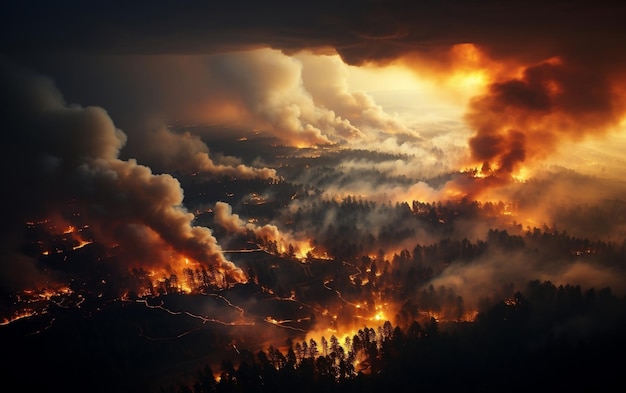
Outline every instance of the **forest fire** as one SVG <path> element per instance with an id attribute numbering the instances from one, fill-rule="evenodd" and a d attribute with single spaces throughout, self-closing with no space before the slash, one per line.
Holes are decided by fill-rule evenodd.
<path id="1" fill-rule="evenodd" d="M 6 384 L 27 391 L 185 393 L 256 391 L 460 391 L 470 386 L 485 390 L 604 390 L 604 380 L 621 385 L 619 364 L 605 354 L 626 352 L 626 206 L 622 144 L 626 141 L 626 83 L 622 7 L 548 4 L 481 2 L 477 5 L 371 1 L 339 5 L 321 2 L 296 8 L 272 2 L 186 7 L 150 7 L 106 5 L 86 19 L 59 6 L 16 6 L 5 12 L 0 39 L 7 55 L 0 63 L 3 156 L 6 213 L 0 223 L 0 346 L 15 349 L 5 364 Z"/>
<path id="2" fill-rule="evenodd" d="M 41 250 L 41 254 L 45 256 L 52 254 L 60 254 L 69 250 L 76 250 L 84 247 L 94 242 L 92 233 L 90 233 L 89 225 L 84 225 L 79 228 L 69 225 L 63 229 L 60 229 L 53 219 L 43 219 L 45 220 L 33 221 L 26 222 L 26 226 L 34 235 L 39 237 L 37 244 Z"/>
<path id="3" fill-rule="evenodd" d="M 152 318 L 168 318 L 171 329 L 159 330 L 145 322 L 139 322 L 135 334 L 150 342 L 182 342 L 211 329 L 233 329 L 227 334 L 237 360 L 242 360 L 247 348 L 262 350 L 269 345 L 268 359 L 277 371 L 284 366 L 280 357 L 292 350 L 295 357 L 294 368 L 321 356 L 328 359 L 330 374 L 338 378 L 355 378 L 359 375 L 375 375 L 394 335 L 403 334 L 416 340 L 434 339 L 438 329 L 451 331 L 480 323 L 480 301 L 464 288 L 453 275 L 459 269 L 477 266 L 490 258 L 490 252 L 531 253 L 537 258 L 537 249 L 549 251 L 552 247 L 537 248 L 541 241 L 568 241 L 564 238 L 535 232 L 524 233 L 516 226 L 510 226 L 509 231 L 491 229 L 485 237 L 474 240 L 442 237 L 437 241 L 406 248 L 407 240 L 386 243 L 352 228 L 350 241 L 338 236 L 310 238 L 304 241 L 278 242 L 269 239 L 258 248 L 226 250 L 250 277 L 244 284 L 228 278 L 229 271 L 212 264 L 207 266 L 184 254 L 171 253 L 165 263 L 154 264 L 151 268 L 136 267 L 128 270 L 127 289 L 114 296 L 104 289 L 116 282 L 106 274 L 91 294 L 85 291 L 86 286 L 75 278 L 71 287 L 79 288 L 81 299 L 76 296 L 75 289 L 42 292 L 36 297 L 48 300 L 57 307 L 89 309 L 96 301 L 100 310 L 122 305 L 136 304 L 144 308 Z M 499 201 L 465 201 L 461 199 L 438 204 L 414 201 L 410 204 L 391 206 L 362 205 L 350 200 L 338 204 L 320 205 L 320 209 L 336 208 L 335 219 L 341 224 L 344 210 L 355 220 L 354 208 L 358 207 L 365 214 L 382 208 L 390 218 L 401 214 L 399 221 L 434 231 L 458 224 L 461 219 L 482 220 L 499 223 L 506 219 L 518 219 L 516 205 Z M 32 307 L 26 303 L 11 315 L 4 314 L 2 326 L 7 326 L 52 312 L 48 308 Z M 599 256 L 603 247 L 576 241 L 564 249 L 569 257 L 582 259 Z M 334 242 L 343 242 L 345 249 L 360 250 L 342 257 L 327 254 L 318 258 L 317 249 L 342 250 Z M 264 228 L 248 221 L 245 234 L 237 229 L 245 244 L 257 244 L 254 228 Z M 523 310 L 523 301 L 507 292 L 502 304 L 512 310 Z M 252 345 L 246 329 L 269 331 Z M 70 260 L 81 255 L 88 247 L 78 249 L 68 248 L 63 254 Z M 371 240 L 371 247 L 351 247 L 349 242 L 363 238 Z M 124 250 L 116 248 L 116 252 L 105 251 L 114 255 Z M 96 252 L 98 245 L 94 242 L 91 252 Z M 284 344 L 287 337 L 292 347 Z"/>
<path id="4" fill-rule="evenodd" d="M 71 288 L 64 286 L 60 286 L 53 288 L 31 289 L 24 290 L 19 293 L 15 294 L 14 300 L 7 310 L 3 310 L 3 315 L 0 315 L 2 319 L 0 325 L 8 325 L 17 321 L 48 313 L 51 303 L 61 308 L 74 308 L 80 307 L 84 299 L 81 294 L 75 294 Z"/>
<path id="5" fill-rule="evenodd" d="M 73 246 L 72 250 L 76 250 L 85 247 L 85 246 L 93 243 L 93 240 L 88 240 L 78 239 L 78 244 L 75 246 Z"/>
<path id="6" fill-rule="evenodd" d="M 172 258 L 167 269 L 145 271 L 134 269 L 131 271 L 134 279 L 138 286 L 138 293 L 148 296 L 172 294 L 185 294 L 200 293 L 208 289 L 221 289 L 228 288 L 237 283 L 242 283 L 241 278 L 231 276 L 229 271 L 215 267 L 206 268 L 201 264 L 188 258 Z"/>
<path id="7" fill-rule="evenodd" d="M 24 310 L 16 314 L 15 312 L 15 314 L 8 317 L 3 317 L 3 319 L 0 323 L 0 327 L 2 325 L 7 325 L 13 322 L 17 321 L 21 319 L 28 318 L 39 314 L 36 311 L 32 310 Z"/>

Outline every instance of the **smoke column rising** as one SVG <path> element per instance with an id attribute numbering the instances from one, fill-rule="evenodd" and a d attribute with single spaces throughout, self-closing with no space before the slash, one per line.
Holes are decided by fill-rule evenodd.
<path id="1" fill-rule="evenodd" d="M 626 109 L 624 100 L 611 81 L 616 79 L 613 71 L 602 65 L 583 64 L 584 59 L 573 57 L 556 57 L 525 68 L 521 76 L 491 84 L 487 93 L 472 100 L 466 119 L 476 133 L 469 141 L 472 157 L 478 162 L 484 163 L 483 170 L 487 172 L 494 170 L 503 174 L 509 174 L 519 169 L 522 164 L 546 158 L 556 151 L 560 141 L 571 140 L 578 141 L 587 136 L 603 134 L 618 126 Z"/>
<path id="2" fill-rule="evenodd" d="M 194 215 L 183 207 L 183 192 L 178 181 L 168 174 L 154 175 L 149 167 L 139 164 L 134 159 L 120 160 L 119 154 L 126 141 L 126 135 L 115 126 L 105 110 L 98 107 L 82 107 L 66 104 L 51 80 L 35 75 L 2 61 L 0 65 L 0 84 L 2 92 L 2 117 L 4 121 L 3 146 L 9 147 L 2 156 L 6 184 L 10 185 L 5 194 L 8 211 L 2 223 L 2 284 L 31 285 L 33 279 L 22 276 L 24 271 L 34 269 L 34 261 L 30 261 L 18 252 L 20 245 L 19 228 L 23 228 L 27 220 L 45 219 L 53 214 L 60 214 L 68 223 L 74 223 L 78 217 L 89 224 L 100 241 L 126 249 L 134 249 L 132 259 L 121 257 L 126 269 L 137 265 L 152 268 L 157 267 L 172 271 L 171 261 L 187 258 L 220 270 L 233 281 L 246 281 L 244 273 L 225 258 L 210 229 L 192 225 Z M 159 254 L 162 258 L 155 260 L 146 257 Z"/>

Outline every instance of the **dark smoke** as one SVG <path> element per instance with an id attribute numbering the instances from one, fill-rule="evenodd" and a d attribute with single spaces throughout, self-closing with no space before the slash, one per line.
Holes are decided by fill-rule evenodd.
<path id="1" fill-rule="evenodd" d="M 25 227 L 26 221 L 47 219 L 57 214 L 70 224 L 79 226 L 87 221 L 99 240 L 108 245 L 119 245 L 123 249 L 147 248 L 145 255 L 155 255 L 154 249 L 161 250 L 161 255 L 176 259 L 187 257 L 205 265 L 225 270 L 235 280 L 245 280 L 242 272 L 225 259 L 218 244 L 208 228 L 192 225 L 193 216 L 183 205 L 183 193 L 178 181 L 170 175 L 154 175 L 150 168 L 139 164 L 133 160 L 122 160 L 117 157 L 126 141 L 126 135 L 116 128 L 105 110 L 98 107 L 69 106 L 64 101 L 51 80 L 29 73 L 2 60 L 0 68 L 1 111 L 5 129 L 2 135 L 2 145 L 6 147 L 0 162 L 5 169 L 4 180 L 5 184 L 4 203 L 8 208 L 0 227 L 2 238 L 2 285 L 31 285 L 34 276 L 28 276 L 28 271 L 34 269 L 35 264 L 20 254 L 20 250 L 23 240 L 20 229 Z M 123 262 L 150 267 L 169 268 L 170 259 L 165 258 L 158 260 L 126 260 Z"/>
<path id="2" fill-rule="evenodd" d="M 466 118 L 476 133 L 469 141 L 472 156 L 476 161 L 483 162 L 503 173 L 511 173 L 527 160 L 546 158 L 556 150 L 560 141 L 576 141 L 588 136 L 603 134 L 618 125 L 625 110 L 624 101 L 616 89 L 619 79 L 615 73 L 600 66 L 580 63 L 585 59 L 566 57 L 562 59 L 553 59 L 526 68 L 522 76 L 493 84 L 485 95 L 474 98 Z"/>

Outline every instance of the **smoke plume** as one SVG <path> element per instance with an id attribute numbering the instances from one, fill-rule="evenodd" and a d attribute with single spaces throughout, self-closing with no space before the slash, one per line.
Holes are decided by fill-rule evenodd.
<path id="1" fill-rule="evenodd" d="M 2 224 L 3 281 L 10 281 L 14 271 L 23 270 L 15 263 L 23 263 L 24 258 L 19 257 L 20 238 L 14 235 L 4 236 L 24 227 L 26 221 L 46 219 L 53 214 L 59 214 L 69 223 L 77 225 L 88 223 L 95 233 L 98 240 L 110 246 L 117 245 L 123 250 L 134 250 L 133 257 L 155 255 L 154 249 L 161 250 L 161 259 L 155 260 L 120 257 L 127 268 L 136 265 L 173 271 L 177 262 L 185 258 L 222 271 L 234 281 L 245 281 L 245 275 L 224 257 L 210 229 L 193 225 L 194 215 L 183 207 L 183 192 L 178 181 L 168 174 L 154 175 L 149 167 L 139 164 L 134 160 L 120 160 L 119 154 L 128 137 L 116 126 L 103 108 L 67 105 L 51 80 L 35 75 L 2 61 L 0 74 L 2 90 L 2 109 L 6 130 L 2 137 L 4 146 L 10 146 L 2 157 L 2 164 L 7 169 L 5 181 L 11 185 L 5 196 L 10 209 Z"/>
<path id="2" fill-rule="evenodd" d="M 473 159 L 483 164 L 483 171 L 490 173 L 494 171 L 506 174 L 516 171 L 523 164 L 548 157 L 557 150 L 560 141 L 567 140 L 578 141 L 587 136 L 603 134 L 617 126 L 626 110 L 623 98 L 612 83 L 616 79 L 609 68 L 600 65 L 584 64 L 580 58 L 565 57 L 551 59 L 525 68 L 521 76 L 492 84 L 486 94 L 473 99 L 466 119 L 476 133 L 469 141 Z"/>
<path id="3" fill-rule="evenodd" d="M 227 176 L 241 179 L 262 178 L 277 178 L 275 169 L 265 167 L 261 168 L 252 167 L 244 164 L 237 157 L 222 157 L 218 160 L 211 156 L 208 146 L 201 139 L 198 135 L 193 135 L 188 131 L 177 133 L 162 125 L 156 125 L 152 128 L 145 128 L 145 131 L 132 134 L 145 143 L 137 143 L 133 151 L 142 162 L 159 172 L 167 172 L 172 171 L 185 174 L 192 174 L 199 173 L 213 177 Z"/>
<path id="4" fill-rule="evenodd" d="M 224 202 L 219 201 L 215 204 L 214 217 L 216 223 L 224 228 L 230 233 L 237 233 L 244 234 L 250 231 L 255 235 L 257 239 L 261 240 L 280 241 L 281 239 L 285 240 L 275 225 L 268 224 L 261 226 L 256 225 L 252 223 L 246 223 L 236 214 L 232 214 L 232 206 Z"/>

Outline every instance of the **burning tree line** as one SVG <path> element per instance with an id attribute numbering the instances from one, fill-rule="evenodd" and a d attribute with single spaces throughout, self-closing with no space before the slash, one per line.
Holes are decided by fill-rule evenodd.
<path id="1" fill-rule="evenodd" d="M 346 338 L 343 342 L 333 335 L 329 339 L 289 342 L 285 352 L 273 346 L 255 353 L 242 349 L 238 366 L 229 360 L 223 360 L 217 373 L 208 365 L 198 371 L 193 379 L 176 387 L 162 387 L 161 392 L 197 393 L 216 392 L 237 392 L 326 391 L 349 392 L 389 391 L 440 390 L 478 388 L 489 390 L 526 391 L 532 388 L 556 388 L 583 391 L 590 388 L 624 386 L 624 382 L 620 377 L 620 362 L 612 359 L 611 353 L 618 354 L 626 348 L 622 330 L 626 325 L 626 298 L 614 295 L 609 288 L 582 290 L 580 286 L 564 285 L 557 286 L 548 281 L 529 281 L 525 289 L 501 300 L 484 312 L 480 313 L 475 323 L 446 322 L 441 324 L 432 318 L 422 325 L 414 320 L 406 330 L 388 322 L 376 330 L 365 326 L 351 338 Z"/>
<path id="2" fill-rule="evenodd" d="M 143 269 L 133 268 L 130 273 L 131 275 L 131 282 L 130 287 L 133 288 L 129 294 L 130 297 L 145 296 L 157 296 L 171 294 L 179 294 L 187 292 L 200 293 L 208 292 L 223 288 L 227 288 L 233 284 L 228 281 L 228 277 L 222 274 L 216 269 L 212 267 L 199 266 L 195 268 L 182 268 L 182 278 L 175 273 L 160 276 L 155 280 L 154 274 Z"/>
<path id="3" fill-rule="evenodd" d="M 398 327 L 394 328 L 388 320 L 376 329 L 365 326 L 351 337 L 345 337 L 342 341 L 333 334 L 327 340 L 323 335 L 318 343 L 314 338 L 293 343 L 290 339 L 285 353 L 278 348 L 270 345 L 267 351 L 261 350 L 255 353 L 243 349 L 240 354 L 241 361 L 237 367 L 229 360 L 223 360 L 217 378 L 211 367 L 207 365 L 197 372 L 193 386 L 181 385 L 177 391 L 184 392 L 275 391 L 282 391 L 285 383 L 299 391 L 315 391 L 340 386 L 360 376 L 380 373 L 386 356 L 399 351 L 407 338 L 418 339 L 439 334 L 437 322 L 433 318 L 425 328 L 415 321 L 406 334 Z"/>

